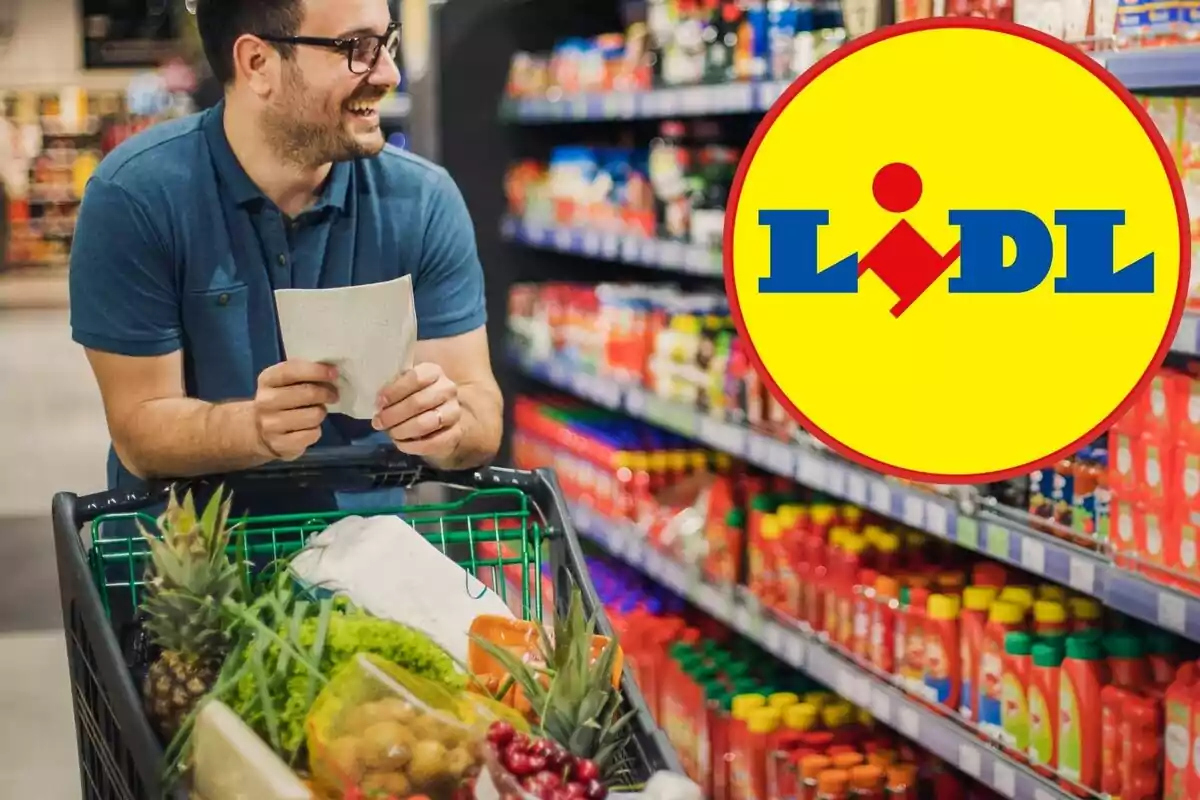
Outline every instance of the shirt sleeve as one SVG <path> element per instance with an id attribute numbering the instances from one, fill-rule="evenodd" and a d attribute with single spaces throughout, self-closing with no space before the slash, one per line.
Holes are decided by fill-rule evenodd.
<path id="1" fill-rule="evenodd" d="M 417 317 L 419 339 L 445 338 L 473 331 L 486 323 L 483 270 L 478 255 L 473 224 L 461 192 L 451 177 L 441 169 L 435 173 L 435 186 L 428 208 L 421 260 L 413 282 L 414 299 Z"/>
<path id="2" fill-rule="evenodd" d="M 147 208 L 125 189 L 109 180 L 95 177 L 89 182 L 79 211 L 71 249 L 69 277 L 71 327 L 74 341 L 90 349 L 130 356 L 154 356 L 174 352 L 182 347 L 180 314 L 173 259 L 155 227 Z"/>

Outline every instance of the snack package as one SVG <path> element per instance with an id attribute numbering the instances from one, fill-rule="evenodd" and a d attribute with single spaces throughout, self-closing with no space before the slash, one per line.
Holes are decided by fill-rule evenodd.
<path id="1" fill-rule="evenodd" d="M 524 732 L 529 729 L 523 720 L 511 710 L 478 694 L 453 691 L 373 655 L 362 653 L 335 674 L 311 708 L 306 725 L 309 764 L 316 798 L 343 798 L 355 797 L 397 800 L 421 794 L 433 800 L 449 800 L 461 796 L 464 784 L 479 774 L 484 760 L 484 736 L 489 723 L 503 719 Z"/>

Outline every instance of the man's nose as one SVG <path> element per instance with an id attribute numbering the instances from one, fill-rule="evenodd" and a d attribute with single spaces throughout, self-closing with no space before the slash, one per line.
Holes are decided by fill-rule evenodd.
<path id="1" fill-rule="evenodd" d="M 396 59 L 385 49 L 381 52 L 377 62 L 369 77 L 370 85 L 394 87 L 400 83 L 400 70 Z"/>

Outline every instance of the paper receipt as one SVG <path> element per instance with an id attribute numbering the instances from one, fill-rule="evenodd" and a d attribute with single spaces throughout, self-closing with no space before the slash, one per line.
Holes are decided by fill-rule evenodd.
<path id="1" fill-rule="evenodd" d="M 287 358 L 330 364 L 338 369 L 339 401 L 327 407 L 327 411 L 365 420 L 375 417 L 377 392 L 403 372 L 413 367 L 417 325 L 410 275 L 382 283 L 324 289 L 279 289 L 274 292 L 283 344 Z"/>

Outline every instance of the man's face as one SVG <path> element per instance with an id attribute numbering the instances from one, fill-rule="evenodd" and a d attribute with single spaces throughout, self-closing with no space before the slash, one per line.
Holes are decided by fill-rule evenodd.
<path id="1" fill-rule="evenodd" d="M 267 130 L 280 152 L 306 166 L 375 155 L 385 146 L 378 111 L 379 102 L 400 80 L 398 68 L 385 49 L 372 70 L 363 74 L 354 74 L 346 51 L 307 45 L 294 46 L 292 57 L 283 61 L 280 85 L 264 114 Z M 391 21 L 387 0 L 304 0 L 305 15 L 297 34 L 305 37 L 347 38 L 385 34 Z M 356 57 L 355 71 L 361 72 L 367 65 Z M 359 51 L 371 51 L 365 45 Z"/>

